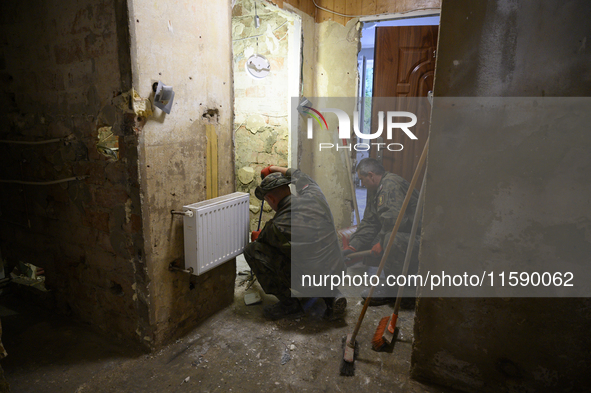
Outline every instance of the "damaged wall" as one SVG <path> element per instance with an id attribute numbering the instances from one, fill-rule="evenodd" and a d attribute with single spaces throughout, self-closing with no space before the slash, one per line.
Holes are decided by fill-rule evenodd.
<path id="1" fill-rule="evenodd" d="M 591 247 L 591 210 L 589 205 L 591 162 L 588 154 L 591 138 L 588 132 L 570 127 L 567 115 L 559 120 L 564 127 L 521 121 L 528 114 L 509 107 L 485 124 L 479 120 L 488 113 L 478 109 L 467 113 L 453 128 L 440 123 L 445 111 L 439 111 L 436 98 L 433 111 L 420 258 L 422 271 L 440 271 L 463 262 L 495 268 L 495 261 L 508 262 L 513 266 L 526 266 L 531 261 L 548 261 L 558 272 L 573 264 L 587 264 Z M 591 383 L 589 375 L 591 341 L 587 332 L 591 319 L 590 298 L 420 298 L 417 307 L 411 372 L 414 377 L 472 392 L 547 392 L 586 391 Z M 586 97 L 591 91 L 591 53 L 586 44 L 590 36 L 591 3 L 583 0 L 537 3 L 521 1 L 491 0 L 479 2 L 459 0 L 443 3 L 435 85 L 435 97 Z"/>
<path id="2" fill-rule="evenodd" d="M 301 95 L 309 98 L 316 97 L 355 97 L 357 86 L 357 57 L 359 41 L 359 31 L 356 19 L 346 26 L 330 21 L 320 24 L 315 23 L 313 17 L 309 15 L 310 7 L 303 2 L 293 6 L 285 2 L 280 2 L 285 9 L 299 15 L 301 19 L 302 33 Z M 298 167 L 311 176 L 321 187 L 330 205 L 337 229 L 350 226 L 352 211 L 351 192 L 346 175 L 344 154 L 334 152 L 318 152 L 318 142 L 334 142 L 338 139 L 336 133 L 322 132 L 315 133 L 313 140 L 307 140 L 304 121 L 299 117 L 300 125 L 299 130 L 292 129 L 291 133 L 299 133 L 292 143 L 298 144 L 297 153 Z M 329 129 L 336 129 L 336 117 L 326 116 L 329 123 Z M 260 182 L 257 175 L 264 166 L 262 164 L 255 172 L 256 181 Z M 238 162 L 240 145 L 237 138 L 236 142 Z M 252 222 L 253 226 L 258 221 L 257 216 Z M 242 66 L 238 65 L 236 72 L 240 71 Z M 236 119 L 236 125 L 241 124 Z"/>
<path id="3" fill-rule="evenodd" d="M 129 92 L 131 82 L 126 3 L 122 1 L 106 2 L 98 0 L 70 1 L 36 1 L 34 6 L 27 2 L 2 2 L 0 8 L 2 36 L 0 58 L 1 100 L 0 131 L 2 140 L 35 141 L 69 137 L 68 142 L 30 145 L 0 143 L 0 180 L 46 182 L 78 176 L 82 179 L 50 185 L 29 185 L 4 182 L 0 196 L 0 221 L 2 254 L 10 266 L 19 261 L 28 262 L 45 269 L 47 287 L 54 293 L 59 308 L 111 333 L 133 338 L 137 328 L 148 323 L 146 308 L 137 301 L 135 282 L 142 279 L 142 272 L 135 269 L 134 259 L 141 258 L 143 245 L 137 167 L 137 138 L 133 131 L 135 117 L 129 110 Z"/>
<path id="4" fill-rule="evenodd" d="M 306 97 L 356 97 L 358 83 L 357 56 L 359 49 L 359 36 L 360 26 L 357 19 L 343 17 L 316 8 L 311 0 L 304 1 L 272 1 L 278 6 L 297 13 L 302 18 L 302 94 Z M 311 141 L 306 138 L 304 121 L 300 118 L 299 134 L 297 138 L 299 167 L 313 177 L 320 185 L 329 202 L 337 229 L 350 226 L 352 216 L 352 197 L 347 177 L 344 153 L 333 151 L 318 152 L 318 144 L 322 142 L 337 144 L 337 133 L 318 132 Z M 321 1 L 317 5 L 345 14 L 364 15 L 404 12 L 425 8 L 439 8 L 441 0 L 410 0 L 403 2 L 384 0 L 373 2 L 363 2 L 359 0 L 351 2 Z M 336 117 L 329 115 L 327 119 L 330 130 L 336 130 L 337 122 Z M 354 105 L 347 111 L 352 114 Z M 259 172 L 255 169 L 255 179 Z M 249 170 L 247 180 L 251 176 Z M 237 125 L 242 124 L 236 120 Z"/>
<path id="5" fill-rule="evenodd" d="M 288 111 L 290 102 L 289 83 L 289 42 L 295 16 L 258 0 L 256 13 L 259 17 L 260 25 L 257 29 L 254 24 L 255 2 L 250 0 L 236 1 L 232 14 L 232 33 L 234 65 L 233 69 L 234 85 L 234 123 L 235 163 L 237 191 L 250 193 L 251 230 L 256 230 L 258 226 L 261 201 L 255 197 L 254 190 L 261 183 L 260 170 L 269 165 L 288 166 L 289 134 Z M 255 54 L 263 56 L 270 62 L 270 73 L 262 79 L 256 79 L 249 75 L 245 67 L 248 59 Z M 272 218 L 274 213 L 267 203 L 264 207 L 262 223 Z"/>
<path id="6" fill-rule="evenodd" d="M 145 120 L 139 135 L 139 166 L 141 187 L 143 227 L 145 234 L 145 261 L 149 277 L 150 331 L 138 332 L 143 340 L 157 346 L 193 328 L 197 323 L 233 301 L 235 270 L 235 259 L 199 276 L 168 270 L 169 264 L 184 255 L 182 216 L 171 216 L 171 210 L 181 210 L 182 206 L 206 199 L 207 125 L 212 125 L 217 136 L 218 152 L 218 195 L 230 194 L 234 189 L 234 171 L 232 137 L 232 94 L 231 19 L 230 3 L 200 0 L 189 3 L 175 0 L 166 0 L 152 3 L 136 0 L 130 2 L 130 12 L 133 86 L 142 98 L 153 97 L 152 84 L 158 80 L 174 88 L 175 95 L 171 113 L 167 114 L 158 109 Z"/>
<path id="7" fill-rule="evenodd" d="M 315 25 L 313 62 L 312 60 L 313 92 L 311 97 L 351 97 L 351 107 L 342 109 L 349 113 L 352 120 L 358 81 L 357 62 L 357 56 L 359 49 L 360 24 L 356 20 L 352 20 L 345 26 L 329 21 Z M 336 230 L 350 226 L 352 214 L 351 192 L 346 168 L 344 151 L 337 152 L 335 149 L 319 151 L 319 143 L 338 143 L 338 121 L 335 115 L 328 114 L 324 117 L 328 123 L 328 130 L 319 130 L 314 133 L 313 139 L 307 139 L 306 133 L 305 122 L 301 122 L 300 138 L 302 145 L 300 162 L 302 170 L 310 175 L 321 187 L 329 203 L 335 222 Z M 305 65 L 310 64 L 308 59 L 304 59 Z M 303 80 L 304 85 L 309 81 Z"/>
<path id="8" fill-rule="evenodd" d="M 318 9 L 304 1 L 294 6 L 301 9 L 303 14 L 310 13 L 315 15 L 314 31 L 311 27 L 306 28 L 306 21 L 304 17 L 303 95 L 307 97 L 348 97 L 352 98 L 350 108 L 345 108 L 352 120 L 354 107 L 353 98 L 357 96 L 358 80 L 357 57 L 359 50 L 360 25 L 357 18 L 344 17 Z M 318 143 L 331 143 L 336 145 L 338 140 L 336 130 L 338 123 L 335 116 L 328 114 L 326 118 L 330 130 L 335 132 L 315 132 L 313 139 L 307 140 L 304 123 L 300 122 L 299 140 L 301 144 L 300 159 L 301 169 L 308 173 L 318 182 L 327 198 L 334 217 L 337 229 L 348 227 L 352 221 L 352 199 L 346 167 L 344 152 L 333 150 L 319 152 Z M 419 9 L 440 7 L 441 0 L 410 0 L 403 2 L 388 0 L 373 2 L 354 1 L 350 2 L 327 1 L 317 2 L 319 6 L 347 15 L 370 15 L 386 13 L 401 13 Z M 313 39 L 313 50 L 308 46 Z M 282 3 L 288 9 L 287 0 Z"/>

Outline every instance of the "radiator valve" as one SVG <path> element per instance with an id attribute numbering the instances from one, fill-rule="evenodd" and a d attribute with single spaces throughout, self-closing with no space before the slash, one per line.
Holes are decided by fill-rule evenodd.
<path id="1" fill-rule="evenodd" d="M 191 266 L 187 269 L 183 269 L 177 266 L 177 261 L 174 261 L 169 264 L 169 271 L 177 271 L 193 274 L 194 270 Z"/>
<path id="2" fill-rule="evenodd" d="M 183 211 L 179 211 L 171 210 L 171 214 L 173 214 L 184 215 L 189 217 L 193 217 L 194 214 L 193 211 L 189 210 Z"/>

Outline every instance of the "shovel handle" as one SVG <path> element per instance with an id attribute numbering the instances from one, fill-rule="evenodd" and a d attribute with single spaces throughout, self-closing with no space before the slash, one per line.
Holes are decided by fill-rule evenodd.
<path id="1" fill-rule="evenodd" d="M 261 229 L 260 228 L 262 218 L 264 203 L 264 199 L 263 199 L 261 204 L 260 211 L 259 221 L 258 224 L 257 231 Z"/>
<path id="2" fill-rule="evenodd" d="M 347 259 L 352 259 L 364 257 L 368 256 L 371 254 L 371 250 L 364 250 L 366 251 L 355 252 L 347 255 Z"/>
<path id="3" fill-rule="evenodd" d="M 383 269 L 393 244 L 393 240 L 395 237 L 401 224 L 403 217 L 410 200 L 412 192 L 414 189 L 419 177 L 420 172 L 426 160 L 429 143 L 429 137 L 427 139 L 415 171 L 405 198 L 401 207 L 399 214 L 392 231 L 386 248 L 382 256 L 382 258 L 376 274 L 379 277 Z M 366 299 L 351 338 L 352 342 L 354 342 L 359 331 L 370 301 L 376 287 L 372 286 Z"/>

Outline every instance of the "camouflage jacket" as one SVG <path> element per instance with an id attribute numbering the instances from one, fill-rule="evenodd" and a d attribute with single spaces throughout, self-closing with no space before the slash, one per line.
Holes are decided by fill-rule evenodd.
<path id="1" fill-rule="evenodd" d="M 392 173 L 385 172 L 376 191 L 367 191 L 367 202 L 363 217 L 356 231 L 352 236 L 349 245 L 359 251 L 365 250 L 371 248 L 373 244 L 379 242 L 384 249 L 385 249 L 410 185 L 411 184 L 400 176 Z M 414 189 L 408 206 L 398 232 L 401 233 L 410 233 L 414 216 L 416 210 L 418 199 L 418 192 Z"/>
<path id="2" fill-rule="evenodd" d="M 305 173 L 289 168 L 286 175 L 295 187 L 296 194 L 289 195 L 280 202 L 276 213 L 272 220 L 267 222 L 257 240 L 272 247 L 285 258 L 291 260 L 292 266 L 306 274 L 319 274 L 323 272 L 337 271 L 342 265 L 340 249 L 332 215 L 327 202 L 318 184 Z"/>

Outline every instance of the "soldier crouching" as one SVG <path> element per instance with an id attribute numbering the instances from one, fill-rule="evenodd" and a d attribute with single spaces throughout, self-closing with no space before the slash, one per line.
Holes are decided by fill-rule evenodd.
<path id="1" fill-rule="evenodd" d="M 332 215 L 320 187 L 308 176 L 300 171 L 276 166 L 269 166 L 261 172 L 263 180 L 254 192 L 258 199 L 266 201 L 275 212 L 274 218 L 267 222 L 262 230 L 251 232 L 251 242 L 244 251 L 245 259 L 256 276 L 265 293 L 275 295 L 280 301 L 263 309 L 263 314 L 266 318 L 274 320 L 287 317 L 295 317 L 303 315 L 304 311 L 298 298 L 292 296 L 292 289 L 313 297 L 322 297 L 326 305 L 325 317 L 333 319 L 344 314 L 347 302 L 337 289 L 321 288 L 302 288 L 298 278 L 305 274 L 340 274 L 344 268 L 342 257 Z M 291 193 L 289 184 L 295 185 L 295 194 Z"/>

